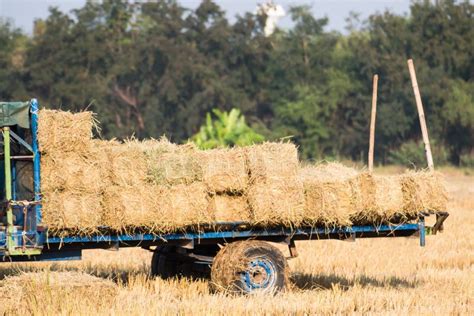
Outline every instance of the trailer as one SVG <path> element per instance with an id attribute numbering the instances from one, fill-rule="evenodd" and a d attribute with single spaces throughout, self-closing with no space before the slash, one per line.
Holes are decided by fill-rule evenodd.
<path id="1" fill-rule="evenodd" d="M 90 236 L 58 236 L 51 233 L 42 223 L 40 151 L 37 138 L 39 105 L 36 99 L 26 102 L 0 102 L 0 126 L 2 130 L 1 144 L 3 149 L 0 165 L 0 178 L 2 205 L 0 209 L 0 257 L 3 262 L 65 260 L 80 260 L 84 249 L 118 249 L 128 247 L 139 247 L 152 251 L 151 274 L 164 278 L 183 275 L 187 276 L 211 273 L 213 288 L 246 293 L 257 291 L 278 291 L 286 286 L 288 270 L 287 259 L 278 248 L 270 243 L 281 243 L 288 247 L 291 259 L 297 256 L 295 240 L 354 240 L 360 238 L 370 238 L 419 237 L 420 246 L 425 246 L 425 236 L 436 233 L 443 230 L 443 223 L 449 214 L 445 211 L 434 214 L 422 213 L 414 220 L 394 225 L 372 225 L 331 228 L 319 227 L 277 227 L 267 228 L 254 226 L 244 222 L 220 222 L 208 227 L 202 226 L 197 229 L 191 227 L 183 232 L 158 235 L 138 232 L 130 234 L 114 234 L 106 227 L 99 227 L 102 233 Z M 435 216 L 436 220 L 433 226 L 424 225 L 426 216 Z"/>

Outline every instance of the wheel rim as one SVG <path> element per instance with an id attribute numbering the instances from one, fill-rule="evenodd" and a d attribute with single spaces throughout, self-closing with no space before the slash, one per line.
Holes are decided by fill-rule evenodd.
<path id="1" fill-rule="evenodd" d="M 275 286 L 276 282 L 276 269 L 274 265 L 271 261 L 264 257 L 257 257 L 259 258 L 254 258 L 249 262 L 248 267 L 242 276 L 242 282 L 245 286 L 247 291 L 260 290 L 267 290 L 271 289 Z"/>

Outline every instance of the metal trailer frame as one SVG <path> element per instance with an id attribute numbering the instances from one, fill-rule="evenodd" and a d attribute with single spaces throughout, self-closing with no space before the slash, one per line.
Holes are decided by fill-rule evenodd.
<path id="1" fill-rule="evenodd" d="M 420 246 L 425 246 L 425 235 L 430 234 L 435 234 L 443 229 L 443 223 L 449 214 L 445 212 L 436 213 L 436 224 L 431 227 L 425 226 L 425 216 L 431 215 L 427 213 L 421 214 L 416 222 L 393 225 L 367 226 L 358 226 L 334 228 L 309 227 L 291 228 L 279 227 L 268 229 L 251 226 L 247 223 L 240 222 L 226 223 L 217 223 L 210 229 L 202 229 L 197 232 L 187 232 L 158 235 L 141 233 L 129 234 L 109 234 L 104 226 L 104 234 L 91 236 L 70 236 L 66 237 L 50 236 L 46 227 L 41 226 L 40 155 L 37 138 L 38 124 L 38 112 L 39 106 L 36 99 L 31 99 L 30 104 L 30 120 L 32 139 L 31 145 L 17 135 L 7 126 L 1 126 L 4 143 L 5 195 L 7 201 L 5 207 L 7 223 L 0 227 L 0 261 L 36 261 L 59 260 L 72 260 L 81 259 L 82 249 L 117 249 L 123 247 L 140 247 L 151 250 L 153 246 L 168 245 L 174 245 L 189 249 L 202 245 L 215 245 L 240 240 L 253 239 L 285 243 L 289 246 L 291 257 L 296 256 L 295 240 L 321 240 L 325 239 L 352 240 L 359 238 L 394 237 L 406 237 L 415 236 L 419 237 Z M 33 177 L 34 201 L 16 201 L 16 170 L 13 162 L 16 157 L 10 156 L 10 146 L 11 138 L 32 152 L 32 157 L 20 157 L 24 159 L 32 158 L 33 162 Z M 14 212 L 20 215 L 20 220 L 14 221 Z"/>

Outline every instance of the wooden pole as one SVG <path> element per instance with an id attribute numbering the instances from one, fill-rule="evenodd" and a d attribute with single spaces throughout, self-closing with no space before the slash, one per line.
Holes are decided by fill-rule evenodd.
<path id="1" fill-rule="evenodd" d="M 372 107 L 371 112 L 370 133 L 369 142 L 368 163 L 368 167 L 369 173 L 372 173 L 373 169 L 374 154 L 374 150 L 375 128 L 376 114 L 377 102 L 377 98 L 378 80 L 378 76 L 376 73 L 373 77 L 373 84 Z"/>
<path id="2" fill-rule="evenodd" d="M 416 104 L 419 116 L 420 123 L 422 134 L 425 150 L 428 166 L 428 167 L 432 172 L 434 169 L 434 165 L 430 145 L 427 127 L 420 93 L 417 81 L 413 60 L 409 58 L 408 62 L 408 66 L 412 83 L 413 90 L 415 95 Z"/>

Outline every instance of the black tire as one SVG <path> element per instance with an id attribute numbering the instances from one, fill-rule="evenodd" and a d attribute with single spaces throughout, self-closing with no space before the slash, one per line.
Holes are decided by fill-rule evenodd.
<path id="1" fill-rule="evenodd" d="M 289 268 L 286 259 L 279 249 L 264 241 L 249 240 L 235 242 L 228 244 L 218 252 L 213 262 L 211 273 L 212 286 L 215 291 L 222 291 L 239 294 L 249 294 L 257 292 L 274 293 L 285 289 L 288 283 Z"/>
<path id="2" fill-rule="evenodd" d="M 201 255 L 214 257 L 218 250 L 217 245 L 195 247 L 191 252 L 177 246 L 162 245 L 164 246 L 158 246 L 154 252 L 151 264 L 151 272 L 152 276 L 160 277 L 160 278 L 165 279 L 177 277 L 186 277 L 196 279 L 210 278 L 210 260 L 208 264 L 196 262 L 196 259 L 190 256 L 191 253 Z"/>
<path id="3" fill-rule="evenodd" d="M 156 276 L 161 278 L 166 279 L 174 277 L 178 275 L 177 260 L 174 258 L 172 258 L 172 254 L 176 253 L 176 246 L 158 246 L 153 255 L 151 265 L 151 272 L 152 276 Z"/>

